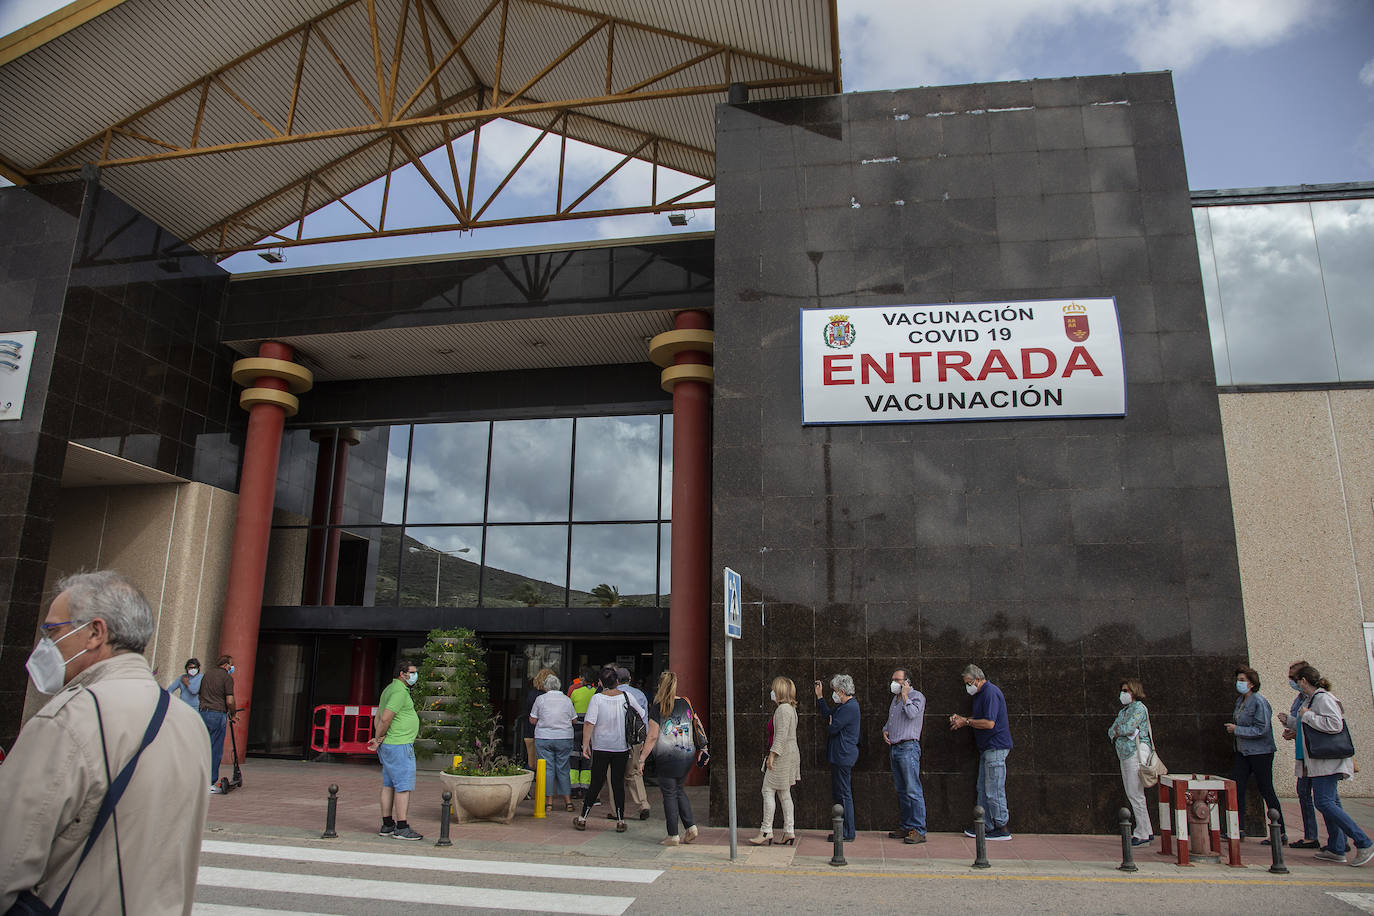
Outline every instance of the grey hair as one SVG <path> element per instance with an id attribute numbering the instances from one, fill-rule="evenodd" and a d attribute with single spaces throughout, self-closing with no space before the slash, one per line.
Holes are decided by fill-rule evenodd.
<path id="1" fill-rule="evenodd" d="M 147 600 L 139 588 L 123 575 L 112 570 L 101 570 L 93 572 L 80 573 L 63 578 L 57 584 L 58 594 L 68 593 L 68 609 L 72 625 L 79 626 L 98 618 L 105 622 L 108 633 L 108 644 L 114 649 L 142 652 L 152 637 L 154 629 L 154 618 Z"/>
<path id="2" fill-rule="evenodd" d="M 556 675 L 549 675 L 544 679 L 543 686 L 544 691 L 561 691 L 561 682 Z"/>
<path id="3" fill-rule="evenodd" d="M 962 672 L 962 677 L 969 677 L 975 680 L 986 680 L 985 674 L 981 668 L 970 663 Z"/>
<path id="4" fill-rule="evenodd" d="M 831 680 L 831 686 L 839 692 L 847 696 L 855 696 L 855 687 L 853 679 L 850 675 L 844 674 L 837 674 Z"/>

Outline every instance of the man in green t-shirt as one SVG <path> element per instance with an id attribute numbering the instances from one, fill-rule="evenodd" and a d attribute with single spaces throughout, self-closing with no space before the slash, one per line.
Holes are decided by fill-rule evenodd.
<path id="1" fill-rule="evenodd" d="M 367 747 L 378 753 L 383 769 L 383 784 L 380 797 L 382 820 L 379 835 L 408 840 L 421 840 L 423 836 L 411 828 L 407 821 L 409 797 L 414 787 L 416 767 L 413 746 L 419 730 L 419 720 L 409 691 L 419 678 L 415 663 L 403 660 L 398 666 L 397 675 L 382 692 L 374 719 L 374 734 Z"/>

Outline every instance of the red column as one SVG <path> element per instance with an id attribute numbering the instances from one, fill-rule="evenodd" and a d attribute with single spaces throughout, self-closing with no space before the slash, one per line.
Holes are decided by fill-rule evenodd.
<path id="1" fill-rule="evenodd" d="M 307 606 L 332 606 L 336 599 L 337 574 L 341 532 L 336 526 L 341 524 L 347 478 L 349 448 L 360 441 L 359 433 L 352 429 L 314 431 L 311 438 L 319 444 L 310 524 L 311 528 L 308 537 L 302 603 Z"/>
<path id="2" fill-rule="evenodd" d="M 291 392 L 307 391 L 313 380 L 308 370 L 290 362 L 295 351 L 288 345 L 269 340 L 261 344 L 257 358 L 241 360 L 234 367 L 234 381 L 250 386 L 241 394 L 240 405 L 249 410 L 236 517 L 220 636 L 219 654 L 232 655 L 236 669 L 234 679 L 236 705 L 242 710 L 251 702 L 267 555 L 282 433 L 286 416 L 295 414 L 298 402 Z M 246 747 L 248 714 L 241 714 L 234 728 L 241 753 Z"/>
<path id="3" fill-rule="evenodd" d="M 710 400 L 712 339 L 709 316 L 699 311 L 686 311 L 675 316 L 674 331 L 656 337 L 651 343 L 651 358 L 661 366 L 671 362 L 662 375 L 662 385 L 673 392 L 673 449 L 669 668 L 678 674 L 679 694 L 693 699 L 694 706 L 703 719 L 709 719 L 710 573 Z M 691 774 L 699 780 L 699 770 Z"/>
<path id="4" fill-rule="evenodd" d="M 372 696 L 374 686 L 377 649 L 377 639 L 373 637 L 353 638 L 352 647 L 350 687 L 348 705 L 372 705 L 376 698 Z"/>

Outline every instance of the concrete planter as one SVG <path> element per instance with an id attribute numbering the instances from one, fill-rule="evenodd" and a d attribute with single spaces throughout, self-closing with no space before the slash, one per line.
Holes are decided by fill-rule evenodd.
<path id="1" fill-rule="evenodd" d="M 525 769 L 521 774 L 506 777 L 490 776 L 463 776 L 439 773 L 444 789 L 451 793 L 455 820 L 460 824 L 478 820 L 490 820 L 508 824 L 512 822 L 517 807 L 531 787 L 535 773 Z"/>

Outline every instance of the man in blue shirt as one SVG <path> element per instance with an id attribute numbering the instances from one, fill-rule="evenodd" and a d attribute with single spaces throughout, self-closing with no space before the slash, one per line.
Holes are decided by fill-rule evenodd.
<path id="1" fill-rule="evenodd" d="M 854 697 L 855 686 L 852 677 L 846 674 L 837 674 L 831 679 L 833 707 L 827 704 L 823 697 L 822 681 L 814 681 L 818 713 L 827 724 L 827 759 L 831 768 L 833 801 L 843 807 L 843 840 L 852 842 L 856 836 L 851 780 L 852 768 L 857 761 L 860 726 L 859 704 Z M 833 832 L 827 838 L 828 843 L 834 841 Z"/>
<path id="2" fill-rule="evenodd" d="M 1001 690 L 987 680 L 981 668 L 970 663 L 962 673 L 966 691 L 973 696 L 972 715 L 967 718 L 954 713 L 950 718 L 951 730 L 957 730 L 967 726 L 973 728 L 980 757 L 977 785 L 978 803 L 984 810 L 988 827 L 985 835 L 987 840 L 1011 840 L 1008 828 L 1009 813 L 1005 790 L 1006 760 L 1013 745 L 1009 729 L 1006 702 Z M 974 829 L 965 830 L 965 836 L 975 837 Z"/>
<path id="3" fill-rule="evenodd" d="M 922 693 L 913 689 L 907 668 L 899 668 L 893 671 L 890 688 L 893 695 L 883 736 L 890 749 L 890 763 L 899 805 L 900 821 L 898 828 L 889 833 L 890 838 L 903 840 L 904 844 L 918 844 L 926 842 L 926 814 L 920 775 L 921 748 L 920 739 L 926 702 Z"/>

